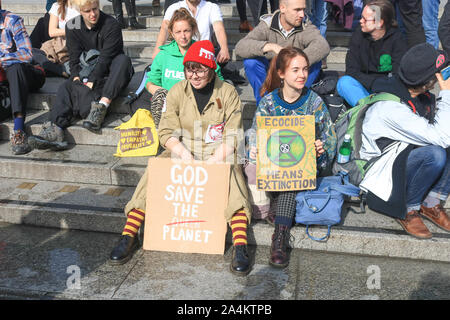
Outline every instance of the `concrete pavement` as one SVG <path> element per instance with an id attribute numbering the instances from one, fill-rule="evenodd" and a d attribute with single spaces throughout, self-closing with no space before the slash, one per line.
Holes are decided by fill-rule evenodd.
<path id="1" fill-rule="evenodd" d="M 279 300 L 316 300 L 343 299 L 347 300 L 402 299 L 450 299 L 450 263 L 341 254 L 296 249 L 292 251 L 290 265 L 285 269 L 280 270 L 268 266 L 269 247 L 265 246 L 250 246 L 250 254 L 253 260 L 253 269 L 247 277 L 237 277 L 229 272 L 231 249 L 228 244 L 224 255 L 183 254 L 177 253 L 145 251 L 140 249 L 128 263 L 122 266 L 110 266 L 107 257 L 119 238 L 117 234 L 45 228 L 0 223 L 0 299 L 68 299 L 107 300 L 112 299 L 189 300 L 188 305 L 195 304 L 195 300 L 265 300 L 264 305 Z M 170 307 L 179 306 L 177 302 Z"/>

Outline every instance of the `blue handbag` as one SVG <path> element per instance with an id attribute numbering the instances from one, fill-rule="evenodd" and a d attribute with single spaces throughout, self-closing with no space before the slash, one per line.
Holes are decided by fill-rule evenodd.
<path id="1" fill-rule="evenodd" d="M 317 188 L 314 190 L 302 191 L 297 194 L 296 199 L 297 204 L 295 222 L 306 225 L 306 233 L 310 239 L 317 241 L 322 241 L 328 238 L 331 230 L 331 226 L 340 223 L 342 206 L 344 201 L 344 195 L 353 196 L 357 197 L 360 193 L 360 189 L 349 182 L 349 178 L 347 172 L 340 172 L 334 176 L 321 177 L 317 179 Z M 312 237 L 309 233 L 309 225 L 324 225 L 328 226 L 327 235 L 321 238 Z"/>

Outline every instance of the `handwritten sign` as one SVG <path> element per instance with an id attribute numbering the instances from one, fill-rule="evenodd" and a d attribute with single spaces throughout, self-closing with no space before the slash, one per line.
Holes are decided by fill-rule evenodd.
<path id="1" fill-rule="evenodd" d="M 307 116 L 287 116 L 257 117 L 257 142 L 258 152 L 257 161 L 256 184 L 258 190 L 271 191 L 287 191 L 316 189 L 316 157 L 314 144 L 315 138 L 315 120 L 313 115 Z"/>
<path id="2" fill-rule="evenodd" d="M 155 155 L 158 151 L 159 141 L 156 128 L 153 120 L 150 111 L 143 109 L 138 109 L 130 120 L 114 129 L 120 130 L 120 136 L 116 152 L 114 155 L 118 157 L 126 157 L 149 156 Z"/>
<path id="3" fill-rule="evenodd" d="M 227 229 L 227 225 L 224 214 L 228 201 L 230 166 L 226 164 L 218 164 L 208 165 L 201 162 L 196 162 L 188 164 L 173 161 L 166 158 L 150 158 L 148 165 L 148 179 L 144 243 L 144 250 L 151 250 L 192 253 L 223 254 L 225 247 L 225 237 Z"/>

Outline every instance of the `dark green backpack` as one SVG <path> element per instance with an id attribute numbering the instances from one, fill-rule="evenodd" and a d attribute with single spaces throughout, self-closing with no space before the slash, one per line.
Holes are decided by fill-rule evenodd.
<path id="1" fill-rule="evenodd" d="M 355 185 L 358 186 L 364 177 L 365 173 L 378 158 L 379 157 L 374 158 L 369 161 L 360 158 L 360 151 L 362 143 L 362 126 L 366 113 L 370 106 L 380 101 L 388 101 L 401 102 L 400 98 L 390 93 L 374 93 L 360 100 L 356 106 L 347 111 L 337 119 L 334 125 L 337 137 L 337 153 L 343 142 L 345 134 L 350 134 L 351 138 L 351 146 L 352 150 L 349 162 L 342 164 L 337 162 L 337 154 L 334 160 L 332 168 L 333 174 L 336 174 L 340 171 L 344 171 L 348 173 L 350 182 Z"/>

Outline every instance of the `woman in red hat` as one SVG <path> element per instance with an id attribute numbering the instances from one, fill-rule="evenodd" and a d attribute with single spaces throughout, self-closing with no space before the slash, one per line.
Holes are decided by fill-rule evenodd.
<path id="1" fill-rule="evenodd" d="M 238 94 L 233 86 L 219 79 L 215 72 L 216 64 L 213 44 L 208 40 L 204 40 L 193 43 L 187 52 L 183 60 L 185 80 L 178 82 L 169 90 L 166 100 L 166 109 L 162 115 L 158 130 L 160 144 L 166 149 L 160 156 L 165 157 L 171 156 L 185 160 L 201 160 L 209 163 L 222 162 L 232 159 L 229 196 L 228 206 L 224 213 L 227 221 L 231 227 L 233 235 L 233 256 L 230 268 L 233 273 L 244 276 L 250 272 L 250 265 L 247 249 L 247 227 L 251 217 L 250 207 L 246 185 L 243 175 L 241 166 L 234 161 L 236 153 L 238 132 L 242 130 L 242 105 Z M 147 175 L 145 172 L 125 209 L 128 219 L 119 243 L 113 250 L 109 260 L 114 264 L 122 264 L 128 261 L 139 245 L 135 235 L 145 218 Z M 202 135 L 195 134 L 199 126 L 202 130 Z"/>

